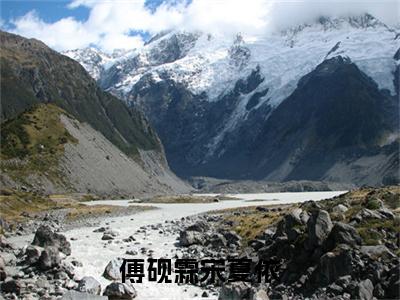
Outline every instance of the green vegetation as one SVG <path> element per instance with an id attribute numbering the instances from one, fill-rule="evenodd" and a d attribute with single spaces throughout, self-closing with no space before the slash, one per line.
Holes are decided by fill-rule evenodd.
<path id="1" fill-rule="evenodd" d="M 22 159 L 28 156 L 32 156 L 39 155 L 44 156 L 49 154 L 56 155 L 60 152 L 63 152 L 63 145 L 69 142 L 73 143 L 77 142 L 64 127 L 60 120 L 60 114 L 67 114 L 57 106 L 41 104 L 18 116 L 2 124 L 2 128 L 0 136 L 2 145 L 0 151 L 3 159 L 17 158 Z"/>
<path id="2" fill-rule="evenodd" d="M 383 200 L 386 205 L 391 209 L 396 210 L 400 208 L 400 187 L 397 187 L 397 189 L 395 188 L 394 187 L 393 192 L 384 194 L 382 197 Z"/>
<path id="3" fill-rule="evenodd" d="M 365 207 L 368 209 L 375 210 L 380 208 L 380 204 L 378 200 L 373 198 L 367 198 L 367 203 L 366 201 Z"/>
<path id="4" fill-rule="evenodd" d="M 362 238 L 365 245 L 377 245 L 382 244 L 384 240 L 388 240 L 390 239 L 387 234 L 388 232 L 395 233 L 393 234 L 400 232 L 400 219 L 398 218 L 392 220 L 370 220 L 367 222 L 363 222 L 357 226 L 357 230 Z"/>
<path id="5" fill-rule="evenodd" d="M 40 104 L 1 125 L 2 129 L 0 135 L 1 146 L 0 151 L 1 162 L 0 166 L 2 171 L 4 171 L 12 177 L 20 180 L 25 177 L 32 174 L 46 174 L 46 177 L 53 181 L 58 181 L 62 182 L 62 176 L 58 170 L 58 163 L 60 158 L 64 152 L 64 145 L 68 143 L 76 143 L 77 141 L 65 128 L 60 119 L 60 114 L 66 114 L 63 110 L 51 104 Z"/>

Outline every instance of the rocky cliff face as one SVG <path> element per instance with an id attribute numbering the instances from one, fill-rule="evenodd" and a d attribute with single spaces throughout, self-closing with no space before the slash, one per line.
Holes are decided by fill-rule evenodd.
<path id="1" fill-rule="evenodd" d="M 117 193 L 121 195 L 150 194 L 161 192 L 181 192 L 187 190 L 186 186 L 170 172 L 164 155 L 164 151 L 158 136 L 141 113 L 132 108 L 128 108 L 123 102 L 100 89 L 86 71 L 78 63 L 52 50 L 39 41 L 25 38 L 1 31 L 0 38 L 2 45 L 0 54 L 1 64 L 1 72 L 2 166 L 4 184 L 20 186 L 24 184 L 36 189 L 44 189 L 48 192 L 55 191 L 67 191 L 90 192 L 111 195 Z M 19 169 L 24 172 L 16 173 Z"/>
<path id="2" fill-rule="evenodd" d="M 163 141 L 169 163 L 175 172 L 185 177 L 196 176 L 209 176 L 234 179 L 261 179 L 284 181 L 293 179 L 326 180 L 360 184 L 378 184 L 397 181 L 398 131 L 396 118 L 398 90 L 398 54 L 398 36 L 395 29 L 387 26 L 370 15 L 337 19 L 322 18 L 313 24 L 306 24 L 267 36 L 248 37 L 239 35 L 231 39 L 199 33 L 177 32 L 164 33 L 151 40 L 141 51 L 134 51 L 120 59 L 111 67 L 106 68 L 99 80 L 101 86 L 145 113 Z"/>

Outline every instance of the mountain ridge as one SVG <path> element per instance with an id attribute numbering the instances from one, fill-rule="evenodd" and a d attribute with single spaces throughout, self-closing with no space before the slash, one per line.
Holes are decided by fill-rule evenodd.
<path id="1" fill-rule="evenodd" d="M 1 93 L 2 148 L 1 179 L 3 185 L 16 187 L 27 186 L 35 190 L 65 192 L 91 192 L 103 195 L 120 194 L 124 196 L 188 191 L 189 187 L 172 174 L 165 158 L 164 149 L 156 133 L 141 113 L 135 109 L 127 107 L 123 102 L 110 94 L 101 90 L 81 65 L 71 59 L 52 50 L 40 41 L 25 38 L 5 32 L 0 32 Z M 107 169 L 114 164 L 120 173 L 113 172 Z M 58 132 L 51 132 L 50 124 L 55 123 L 54 130 L 58 127 Z M 102 147 L 95 148 L 96 141 L 102 141 Z M 74 142 L 67 138 L 75 133 Z M 49 164 L 49 171 L 42 168 Z M 90 172 L 83 176 L 79 176 L 83 172 Z M 7 153 L 2 149 L 10 149 Z M 75 181 L 74 176 L 81 180 Z"/>
<path id="2" fill-rule="evenodd" d="M 361 86 L 382 99 L 384 108 L 379 108 L 381 118 L 387 117 L 393 121 L 389 131 L 381 130 L 379 139 L 384 141 L 386 136 L 392 136 L 392 141 L 398 139 L 398 131 L 395 126 L 397 118 L 390 110 L 396 110 L 395 100 L 398 95 L 398 84 L 396 80 L 399 64 L 395 54 L 399 49 L 396 30 L 367 14 L 361 16 L 346 18 L 321 18 L 314 23 L 296 27 L 264 37 L 253 37 L 238 35 L 232 40 L 223 39 L 203 33 L 177 32 L 168 32 L 147 44 L 142 50 L 136 50 L 104 71 L 106 75 L 97 82 L 105 89 L 118 96 L 134 107 L 142 110 L 156 129 L 165 146 L 168 161 L 175 172 L 183 177 L 204 176 L 232 179 L 248 179 L 289 180 L 294 179 L 269 171 L 253 171 L 248 168 L 249 155 L 258 165 L 263 165 L 263 153 L 253 154 L 259 146 L 254 142 L 258 137 L 262 142 L 263 124 L 269 124 L 269 120 L 306 80 L 308 76 L 327 61 L 347 60 L 358 69 L 349 76 L 349 80 L 365 78 Z M 381 180 L 357 177 L 356 171 L 347 170 L 357 166 L 348 167 L 357 160 L 353 157 L 353 162 L 341 167 L 342 176 L 328 175 L 328 168 L 324 176 L 345 181 L 357 180 L 357 184 L 382 184 Z M 180 34 L 190 41 L 181 53 L 180 46 L 165 48 Z M 151 52 L 168 51 L 155 60 L 174 56 L 174 61 L 167 60 L 162 64 L 153 64 Z M 297 179 L 327 179 L 304 174 Z M 246 145 L 245 154 L 232 154 L 239 149 L 241 145 Z M 340 78 L 333 78 L 338 82 L 336 87 L 331 87 L 334 92 L 339 88 Z M 377 150 L 371 151 L 379 156 L 379 150 L 386 153 L 383 146 Z M 343 150 L 344 159 L 354 155 Z M 333 118 L 340 118 L 342 111 L 338 110 Z M 322 138 L 321 143 L 336 143 Z M 290 154 L 285 165 L 290 165 Z M 368 95 L 355 95 L 360 99 Z M 227 159 L 227 152 L 231 153 L 231 159 Z M 358 104 L 361 112 L 362 100 Z M 361 163 L 360 169 L 366 169 Z M 309 115 L 314 117 L 318 112 Z M 234 174 L 227 170 L 235 170 Z"/>

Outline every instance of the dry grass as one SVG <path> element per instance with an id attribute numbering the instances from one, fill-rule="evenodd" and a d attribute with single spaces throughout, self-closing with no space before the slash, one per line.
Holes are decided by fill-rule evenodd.
<path id="1" fill-rule="evenodd" d="M 44 211 L 74 207 L 75 203 L 68 201 L 55 201 L 50 198 L 46 196 L 41 196 L 37 194 L 33 193 L 18 192 L 14 192 L 10 195 L 0 195 L 0 217 L 9 222 L 22 222 L 28 219 L 33 215 Z"/>
<path id="2" fill-rule="evenodd" d="M 66 216 L 67 220 L 71 221 L 79 219 L 83 219 L 89 217 L 97 217 L 109 215 L 124 214 L 135 213 L 156 208 L 149 206 L 135 206 L 131 205 L 127 207 L 123 206 L 109 205 L 94 205 L 90 206 L 82 204 L 79 204 L 68 212 Z"/>
<path id="3" fill-rule="evenodd" d="M 271 225 L 279 221 L 283 215 L 285 215 L 288 211 L 297 205 L 269 205 L 261 207 L 268 208 L 270 210 L 267 212 L 258 210 L 255 208 L 260 206 L 244 207 L 243 208 L 227 209 L 219 211 L 214 211 L 210 213 L 215 214 L 222 214 L 225 223 L 227 222 L 233 224 L 231 229 L 233 230 L 242 237 L 244 243 L 248 243 L 250 241 L 255 239 L 259 236 Z M 281 212 L 277 210 L 278 207 L 281 208 Z M 272 211 L 273 207 L 276 211 Z"/>
<path id="4" fill-rule="evenodd" d="M 0 194 L 0 217 L 10 223 L 15 223 L 24 222 L 35 217 L 36 214 L 59 209 L 67 209 L 66 214 L 66 221 L 73 221 L 80 218 L 97 217 L 112 214 L 129 214 L 151 209 L 154 207 L 148 206 L 137 206 L 131 205 L 127 207 L 123 206 L 109 205 L 95 205 L 89 206 L 78 201 L 86 195 L 79 195 L 79 198 L 75 195 L 58 195 L 44 196 L 28 192 L 19 192 L 8 190 L 2 190 Z"/>

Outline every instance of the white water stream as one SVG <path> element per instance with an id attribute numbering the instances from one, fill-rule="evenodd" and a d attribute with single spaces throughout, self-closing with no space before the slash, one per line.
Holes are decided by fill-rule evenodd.
<path id="1" fill-rule="evenodd" d="M 110 260 L 117 257 L 134 258 L 124 253 L 128 249 L 136 249 L 139 253 L 135 258 L 148 258 L 147 254 L 140 254 L 140 247 L 145 247 L 154 251 L 153 258 L 171 258 L 177 249 L 174 245 L 178 236 L 174 234 L 159 234 L 158 230 L 147 230 L 146 233 L 134 234 L 142 226 L 163 223 L 167 220 L 173 220 L 213 210 L 260 205 L 293 203 L 330 198 L 343 193 L 342 191 L 335 192 L 319 192 L 285 193 L 241 194 L 230 195 L 240 199 L 212 203 L 190 204 L 150 204 L 160 209 L 146 211 L 129 216 L 105 218 L 99 226 L 108 226 L 120 234 L 112 243 L 101 240 L 102 233 L 93 233 L 94 227 L 84 227 L 64 232 L 72 246 L 72 255 L 67 260 L 75 259 L 83 263 L 83 268 L 76 268 L 77 276 L 92 276 L 99 280 L 103 288 L 110 282 L 102 276 L 104 269 Z M 138 293 L 137 299 L 160 299 L 177 300 L 201 298 L 202 290 L 196 287 L 188 286 L 179 286 L 174 283 L 163 284 L 148 282 L 144 279 L 143 283 L 134 285 Z M 90 202 L 89 205 L 104 204 L 128 206 L 130 200 L 103 200 Z M 10 240 L 20 246 L 30 243 L 33 239 L 33 235 L 17 237 Z M 127 243 L 122 243 L 122 239 L 128 237 L 133 234 L 137 242 Z M 210 295 L 209 299 L 216 299 L 216 296 Z M 133 204 L 137 205 L 148 205 L 146 204 Z M 69 240 L 75 237 L 76 240 Z"/>

